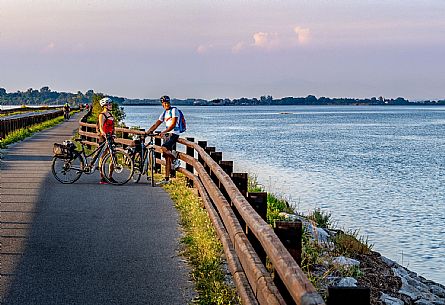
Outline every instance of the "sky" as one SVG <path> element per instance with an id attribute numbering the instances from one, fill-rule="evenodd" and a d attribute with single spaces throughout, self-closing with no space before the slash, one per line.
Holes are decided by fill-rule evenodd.
<path id="1" fill-rule="evenodd" d="M 391 98 L 404 97 L 410 100 L 445 99 L 445 0 L 180 0 L 0 0 L 0 87 L 12 92 L 47 86 L 53 91 L 84 92 L 90 89 L 107 94 L 131 98 L 156 98 L 164 94 L 177 98 L 233 98 L 271 95 L 275 98 L 290 96 L 344 97 L 361 98 L 380 97 Z"/>

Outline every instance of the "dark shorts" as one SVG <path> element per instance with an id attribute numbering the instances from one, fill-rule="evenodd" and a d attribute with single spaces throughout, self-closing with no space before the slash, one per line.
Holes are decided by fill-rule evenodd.
<path id="1" fill-rule="evenodd" d="M 175 134 L 170 134 L 168 137 L 168 138 L 162 146 L 167 148 L 167 149 L 171 151 L 178 140 L 179 139 L 179 135 Z"/>

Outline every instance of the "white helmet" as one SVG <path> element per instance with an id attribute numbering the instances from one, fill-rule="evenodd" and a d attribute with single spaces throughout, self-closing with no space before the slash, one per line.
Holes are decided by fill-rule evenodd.
<path id="1" fill-rule="evenodd" d="M 112 102 L 112 100 L 110 98 L 106 97 L 104 98 L 102 98 L 99 102 L 100 106 L 102 107 L 106 105 L 107 104 L 111 104 Z"/>

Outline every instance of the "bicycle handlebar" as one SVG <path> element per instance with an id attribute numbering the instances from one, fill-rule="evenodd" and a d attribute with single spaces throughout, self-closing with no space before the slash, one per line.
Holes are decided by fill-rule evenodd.
<path id="1" fill-rule="evenodd" d="M 156 131 L 153 133 L 146 133 L 147 136 L 154 137 L 159 135 L 160 133 L 160 131 Z"/>

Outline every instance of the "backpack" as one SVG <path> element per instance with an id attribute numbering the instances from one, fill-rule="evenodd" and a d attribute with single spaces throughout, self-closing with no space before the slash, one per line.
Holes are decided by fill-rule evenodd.
<path id="1" fill-rule="evenodd" d="M 182 133 L 186 131 L 186 121 L 184 116 L 181 110 L 176 107 L 171 107 L 169 110 L 171 116 L 171 112 L 173 108 L 177 111 L 179 115 L 178 120 L 178 127 L 175 127 L 174 130 L 180 132 L 178 133 Z M 164 110 L 164 114 L 163 116 L 165 117 L 166 110 L 165 112 Z"/>

